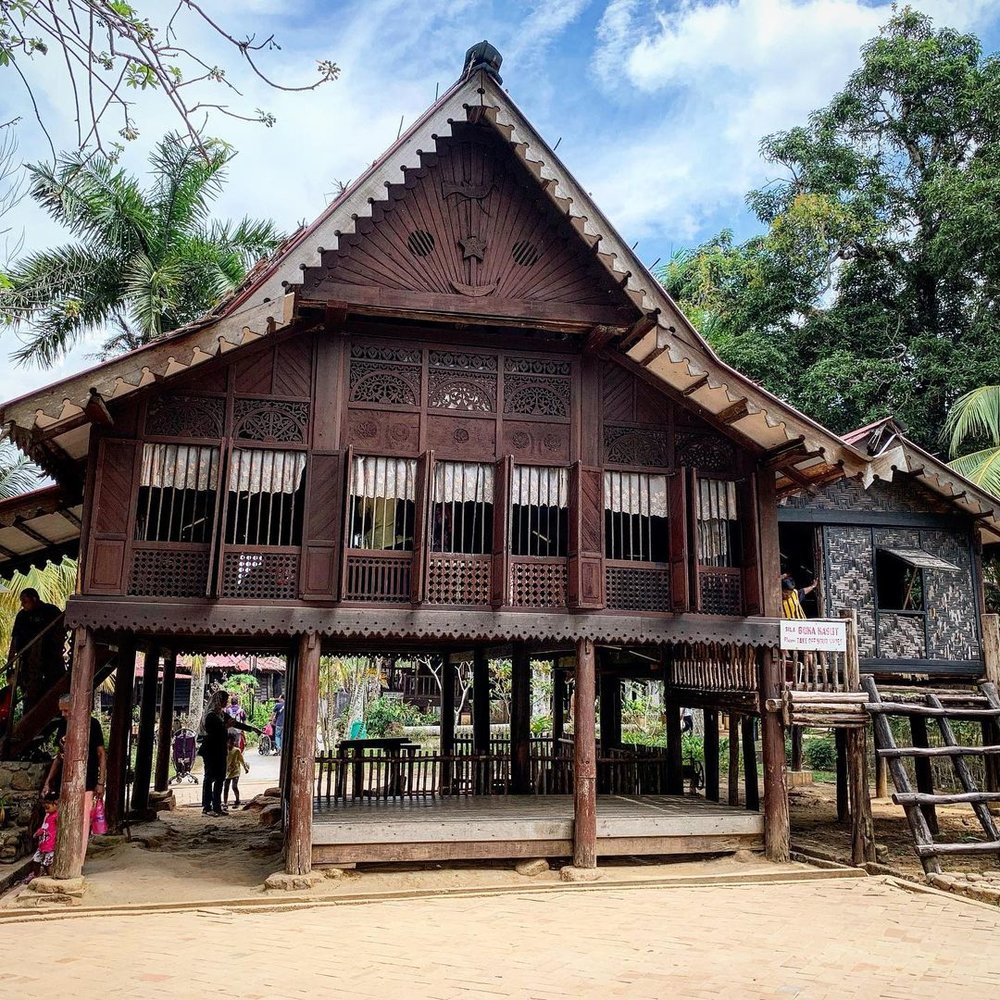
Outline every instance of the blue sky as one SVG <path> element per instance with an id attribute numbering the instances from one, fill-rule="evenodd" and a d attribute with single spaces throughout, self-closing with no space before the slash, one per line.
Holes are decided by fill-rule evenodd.
<path id="1" fill-rule="evenodd" d="M 710 237 L 726 226 L 745 236 L 755 228 L 742 203 L 746 191 L 774 175 L 756 154 L 760 136 L 802 122 L 809 111 L 826 103 L 857 64 L 859 47 L 890 17 L 890 4 L 863 0 L 458 0 L 368 0 L 354 3 L 295 0 L 209 0 L 205 8 L 235 33 L 275 34 L 283 49 L 266 57 L 267 70 L 286 82 L 309 79 L 317 58 L 331 58 L 342 67 L 341 79 L 308 94 L 273 93 L 261 86 L 204 30 L 190 33 L 190 46 L 231 67 L 230 77 L 245 91 L 244 107 L 270 109 L 279 119 L 271 129 L 215 117 L 210 130 L 239 148 L 218 216 L 268 215 L 288 230 L 320 213 L 337 182 L 354 178 L 395 139 L 401 118 L 408 125 L 459 75 L 466 47 L 485 37 L 502 51 L 504 85 L 550 144 L 560 140 L 559 155 L 647 264 Z M 979 33 L 988 52 L 1000 48 L 1000 4 L 993 0 L 925 0 L 915 5 L 943 24 Z M 14 369 L 6 359 L 17 343 L 9 330 L 0 332 L 0 398 L 7 399 L 92 364 L 95 343 L 80 345 L 55 370 Z M 53 62 L 42 62 L 28 69 L 58 147 L 72 142 L 65 83 Z M 28 161 L 46 156 L 47 145 L 33 122 L 23 93 L 0 69 L 0 121 L 24 114 L 18 133 L 21 155 Z M 141 173 L 149 144 L 176 123 L 160 98 L 146 94 L 135 109 L 142 136 L 129 147 L 124 163 Z M 25 251 L 64 241 L 56 226 L 26 200 L 4 222 L 23 232 Z M 157 6 L 148 0 L 136 5 L 151 12 Z"/>

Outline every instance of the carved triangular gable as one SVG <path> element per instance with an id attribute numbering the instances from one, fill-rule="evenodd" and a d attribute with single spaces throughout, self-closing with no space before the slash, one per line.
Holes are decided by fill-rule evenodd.
<path id="1" fill-rule="evenodd" d="M 435 152 L 422 154 L 420 169 L 406 171 L 403 183 L 387 186 L 386 200 L 372 204 L 372 218 L 358 220 L 356 233 L 340 235 L 338 249 L 323 253 L 323 267 L 305 270 L 303 294 L 310 299 L 337 299 L 344 296 L 344 286 L 377 287 L 402 292 L 430 293 L 462 300 L 491 300 L 498 315 L 531 315 L 530 303 L 604 307 L 628 324 L 636 315 L 635 306 L 596 260 L 593 245 L 546 198 L 538 180 L 530 174 L 494 130 L 486 125 L 454 125 L 454 135 L 437 139 Z"/>

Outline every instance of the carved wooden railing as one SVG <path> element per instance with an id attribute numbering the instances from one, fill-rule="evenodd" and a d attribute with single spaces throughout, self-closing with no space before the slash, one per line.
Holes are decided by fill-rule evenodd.
<path id="1" fill-rule="evenodd" d="M 411 600 L 412 552 L 364 550 L 348 549 L 346 559 L 343 599 L 349 601 L 368 601 L 380 603 L 404 603 Z"/>
<path id="2" fill-rule="evenodd" d="M 489 607 L 491 595 L 492 556 L 488 554 L 474 554 L 433 552 L 428 554 L 425 593 L 425 602 L 431 604 L 482 607 Z"/>
<path id="3" fill-rule="evenodd" d="M 250 600 L 290 600 L 298 597 L 299 547 L 290 547 L 226 546 L 223 560 L 222 597 Z"/>
<path id="4" fill-rule="evenodd" d="M 725 691 L 754 692 L 758 691 L 757 656 L 755 647 L 718 642 L 700 642 L 696 643 L 681 643 L 676 646 L 668 668 L 671 686 L 707 691 Z"/>
<path id="5" fill-rule="evenodd" d="M 625 560 L 605 560 L 606 599 L 605 604 L 608 609 L 665 612 L 670 610 L 670 576 L 669 565 L 665 563 L 641 563 Z"/>
<path id="6" fill-rule="evenodd" d="M 702 567 L 698 570 L 700 605 L 700 611 L 705 614 L 711 614 L 731 616 L 743 616 L 744 609 L 742 581 L 743 569 L 738 567 Z"/>
<path id="7" fill-rule="evenodd" d="M 162 542 L 158 543 L 133 543 L 127 593 L 132 596 L 201 597 L 207 594 L 210 557 L 209 547 L 206 543 Z"/>
<path id="8" fill-rule="evenodd" d="M 568 601 L 568 564 L 566 559 L 561 557 L 512 557 L 510 561 L 510 606 L 524 608 L 566 608 Z"/>

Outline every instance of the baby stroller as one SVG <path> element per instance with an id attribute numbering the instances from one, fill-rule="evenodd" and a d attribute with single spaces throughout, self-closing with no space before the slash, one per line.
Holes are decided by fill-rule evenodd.
<path id="1" fill-rule="evenodd" d="M 264 726 L 262 735 L 260 736 L 258 744 L 258 751 L 259 755 L 266 756 L 272 754 L 275 750 L 273 738 L 273 726 L 269 723 Z"/>
<path id="2" fill-rule="evenodd" d="M 196 756 L 196 733 L 190 729 L 180 729 L 172 735 L 172 754 L 175 770 L 175 775 L 170 782 L 179 784 L 185 781 L 197 784 L 199 780 L 190 772 Z"/>

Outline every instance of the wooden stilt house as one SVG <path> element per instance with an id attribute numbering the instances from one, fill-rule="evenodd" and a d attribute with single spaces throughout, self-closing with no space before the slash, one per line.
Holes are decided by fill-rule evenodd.
<path id="1" fill-rule="evenodd" d="M 789 853 L 781 692 L 791 681 L 779 656 L 778 498 L 863 472 L 869 457 L 721 363 L 501 87 L 497 52 L 484 43 L 470 50 L 461 78 L 312 225 L 297 233 L 213 314 L 148 346 L 5 405 L 0 413 L 14 440 L 58 482 L 57 534 L 0 535 L 0 556 L 11 563 L 79 546 L 81 581 L 65 615 L 74 636 L 72 696 L 58 866 L 62 876 L 78 873 L 86 720 L 95 673 L 111 660 L 127 676 L 138 652 L 164 662 L 164 686 L 179 652 L 274 652 L 288 656 L 288 703 L 283 780 L 287 869 L 358 860 L 572 854 L 577 866 L 592 867 L 598 855 L 709 851 L 763 845 L 776 860 Z M 367 756 L 314 760 L 320 655 L 415 650 L 474 659 L 472 746 L 456 743 L 445 681 L 439 753 L 398 748 Z M 706 798 L 683 798 L 679 705 L 762 720 L 763 812 L 758 810 L 756 765 L 747 771 L 747 810 L 719 805 L 718 748 L 709 736 Z M 668 747 L 644 758 L 621 743 L 621 678 L 652 677 L 664 683 Z M 556 668 L 552 740 L 540 747 L 530 733 L 531 658 L 551 659 Z M 513 661 L 511 733 L 503 746 L 490 739 L 488 663 L 501 656 Z M 120 817 L 126 759 L 122 742 L 129 706 L 115 706 L 108 811 Z M 141 805 L 152 769 L 154 701 L 143 702 L 134 804 Z M 752 726 L 744 724 L 744 747 L 755 762 Z M 408 809 L 418 797 L 435 810 Z"/>

